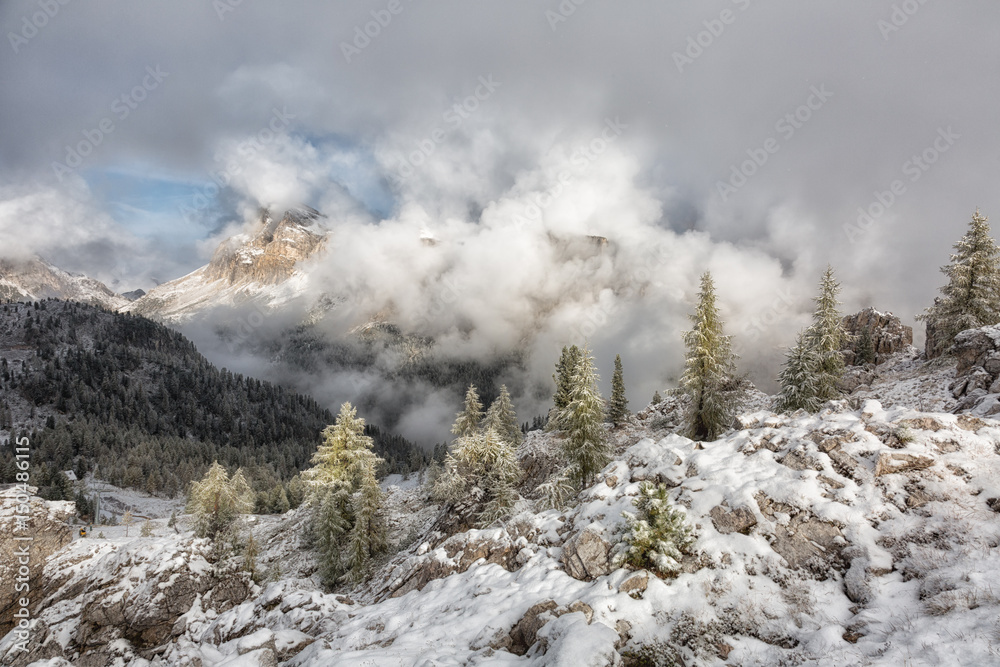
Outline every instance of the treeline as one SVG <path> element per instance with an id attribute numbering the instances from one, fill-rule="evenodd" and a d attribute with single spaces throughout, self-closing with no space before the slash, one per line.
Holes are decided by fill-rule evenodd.
<path id="1" fill-rule="evenodd" d="M 12 422 L 11 407 L 16 396 L 27 402 L 33 417 L 39 409 L 56 413 L 42 426 L 20 434 L 30 438 L 34 460 L 33 477 L 43 487 L 62 485 L 53 475 L 60 470 L 74 470 L 79 477 L 98 467 L 100 477 L 114 484 L 171 496 L 185 492 L 190 481 L 200 478 L 214 460 L 232 468 L 242 467 L 256 489 L 269 491 L 293 478 L 304 467 L 321 439 L 320 434 L 334 416 L 310 397 L 212 366 L 183 335 L 142 317 L 113 313 L 79 303 L 47 301 L 31 304 L 5 303 L 0 321 L 8 346 L 31 350 L 29 357 L 13 362 L 0 358 L 0 421 Z M 405 439 L 375 430 L 376 449 L 387 462 L 381 473 L 406 472 L 424 465 L 424 455 Z M 0 482 L 12 481 L 12 471 L 1 465 Z"/>

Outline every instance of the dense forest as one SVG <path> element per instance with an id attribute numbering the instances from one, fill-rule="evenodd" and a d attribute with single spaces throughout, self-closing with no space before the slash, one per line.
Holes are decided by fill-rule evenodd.
<path id="1" fill-rule="evenodd" d="M 67 484 L 58 471 L 74 470 L 79 477 L 97 468 L 97 476 L 114 484 L 169 496 L 185 492 L 191 480 L 200 478 L 214 459 L 231 468 L 242 467 L 257 490 L 270 491 L 287 482 L 308 465 L 324 427 L 333 422 L 333 415 L 310 397 L 212 366 L 182 334 L 142 317 L 115 313 L 77 303 L 52 300 L 34 303 L 9 303 L 0 307 L 0 428 L 15 438 L 29 436 L 32 450 L 32 480 L 49 497 L 63 497 Z M 372 428 L 376 452 L 387 461 L 381 473 L 404 472 L 422 466 L 426 457 L 403 438 Z M 0 467 L 0 482 L 14 481 L 9 458 Z"/>

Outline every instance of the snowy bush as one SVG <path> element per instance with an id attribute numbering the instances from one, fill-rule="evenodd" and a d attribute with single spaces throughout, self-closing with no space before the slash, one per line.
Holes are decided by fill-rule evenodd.
<path id="1" fill-rule="evenodd" d="M 687 524 L 683 513 L 673 508 L 669 501 L 666 487 L 662 484 L 655 486 L 645 481 L 640 487 L 640 496 L 633 501 L 638 513 L 623 512 L 628 529 L 615 550 L 614 563 L 617 567 L 649 568 L 663 574 L 674 574 L 679 568 L 682 555 L 688 553 L 695 540 L 694 532 Z"/>

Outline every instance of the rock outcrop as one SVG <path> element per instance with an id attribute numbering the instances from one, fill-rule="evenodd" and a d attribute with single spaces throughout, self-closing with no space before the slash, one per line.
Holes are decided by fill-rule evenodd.
<path id="1" fill-rule="evenodd" d="M 51 556 L 72 540 L 72 529 L 66 522 L 76 512 L 72 502 L 56 502 L 46 501 L 34 495 L 24 495 L 15 485 L 0 492 L 0 638 L 13 627 L 13 615 L 19 607 L 15 604 L 19 596 L 15 588 L 18 582 L 27 583 L 29 591 L 40 591 L 43 587 L 42 573 L 46 563 Z M 20 553 L 25 547 L 28 553 L 25 557 Z M 22 523 L 19 517 L 27 517 L 27 521 Z M 28 569 L 25 578 L 22 566 Z M 29 542 L 17 538 L 30 538 Z M 36 605 L 28 608 L 32 612 Z"/>
<path id="2" fill-rule="evenodd" d="M 1000 413 L 1000 403 L 997 396 L 1000 392 L 1000 324 L 961 332 L 955 339 L 950 351 L 957 358 L 956 378 L 949 386 L 952 396 L 961 400 L 954 412 L 974 411 L 989 415 Z"/>
<path id="3" fill-rule="evenodd" d="M 848 336 L 842 348 L 847 365 L 854 365 L 858 361 L 858 346 L 866 329 L 871 338 L 871 351 L 874 355 L 876 364 L 882 363 L 890 356 L 911 346 L 913 342 L 913 328 L 903 325 L 900 319 L 891 313 L 882 313 L 870 307 L 854 314 L 846 316 L 842 319 L 842 324 Z"/>
<path id="4" fill-rule="evenodd" d="M 611 570 L 610 557 L 611 545 L 602 535 L 598 527 L 593 525 L 586 528 L 568 540 L 564 546 L 562 560 L 569 575 L 579 580 L 590 581 L 597 577 L 608 574 Z"/>

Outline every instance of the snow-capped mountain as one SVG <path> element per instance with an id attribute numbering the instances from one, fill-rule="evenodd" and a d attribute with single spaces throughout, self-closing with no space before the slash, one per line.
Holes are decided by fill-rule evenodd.
<path id="1" fill-rule="evenodd" d="M 37 257 L 26 260 L 0 259 L 0 300 L 37 300 L 52 298 L 77 301 L 106 308 L 110 310 L 117 310 L 128 304 L 128 299 L 115 293 L 99 281 L 83 275 L 68 273 Z"/>
<path id="2" fill-rule="evenodd" d="M 268 211 L 264 211 L 253 233 L 234 236 L 220 244 L 209 263 L 187 275 L 160 285 L 126 306 L 121 310 L 175 322 L 184 322 L 200 311 L 217 306 L 230 306 L 248 303 L 269 307 L 277 307 L 302 294 L 308 283 L 308 271 L 302 265 L 323 253 L 327 233 L 315 224 L 323 215 L 308 206 L 286 211 L 280 219 L 273 219 Z"/>

